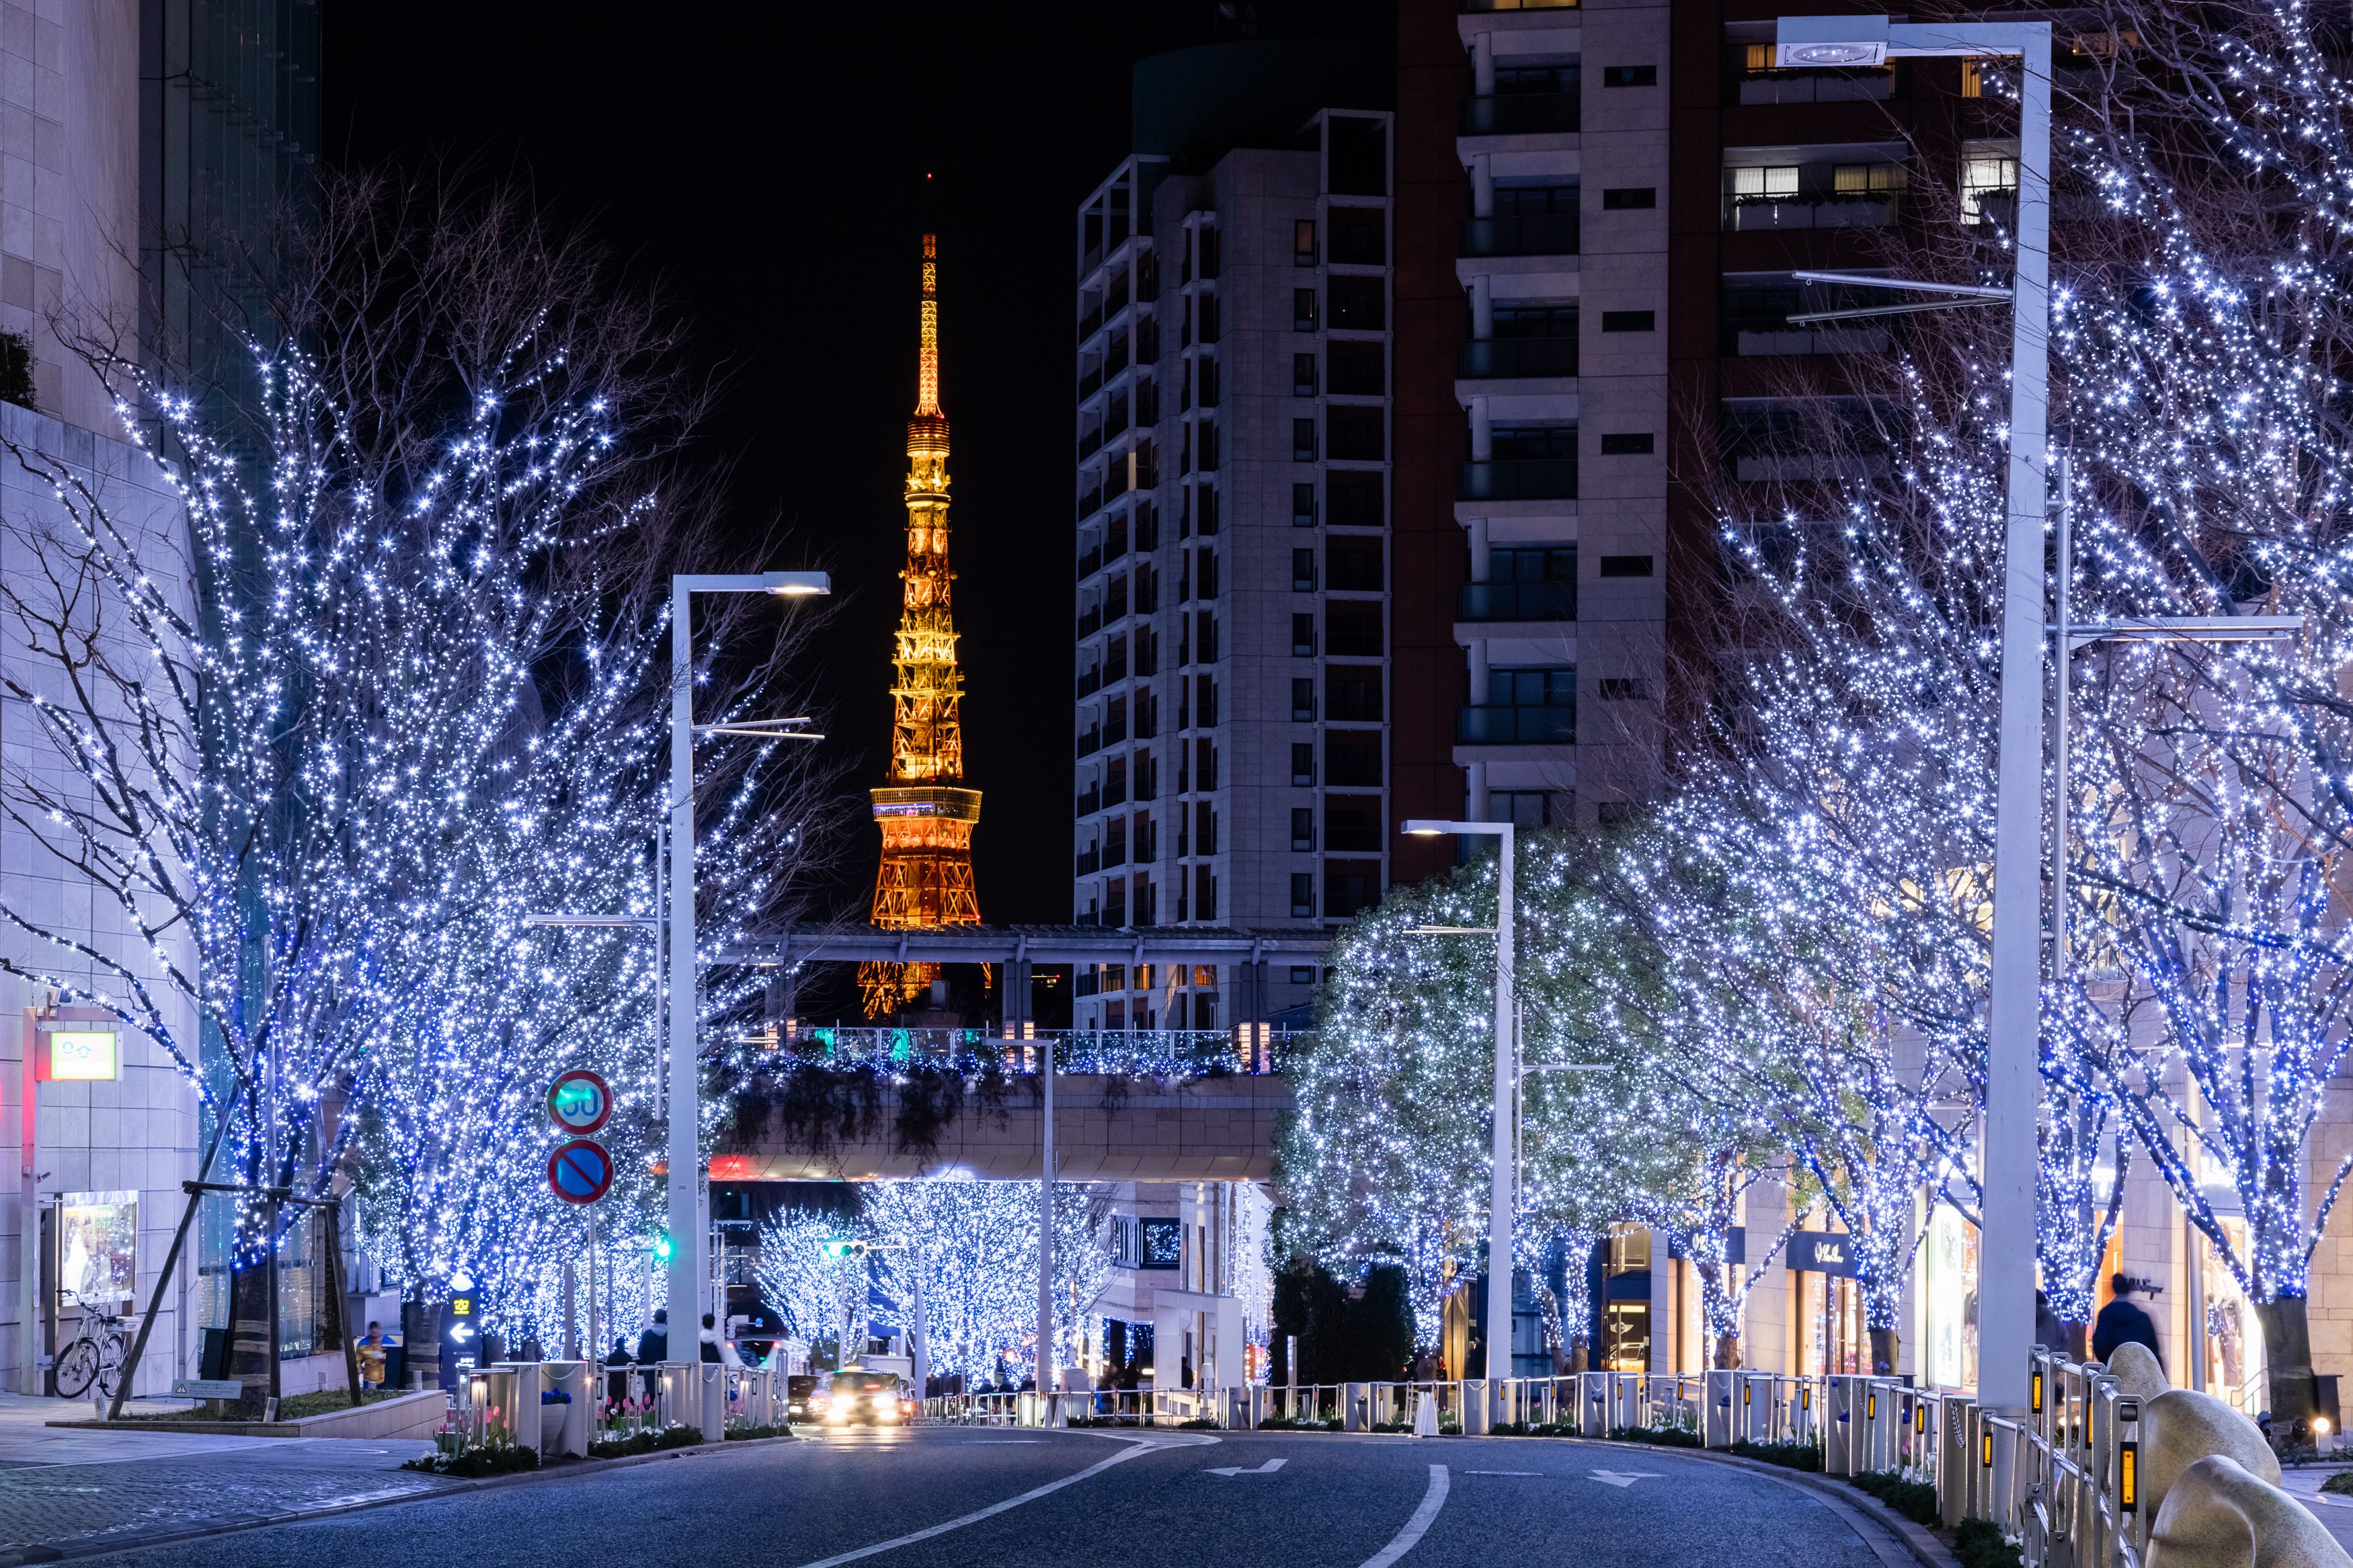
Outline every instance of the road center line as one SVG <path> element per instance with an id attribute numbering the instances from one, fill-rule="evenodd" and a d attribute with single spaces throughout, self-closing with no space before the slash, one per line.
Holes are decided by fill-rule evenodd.
<path id="1" fill-rule="evenodd" d="M 1431 1464 L 1429 1487 L 1424 1499 L 1405 1525 L 1382 1551 L 1363 1563 L 1361 1568 L 1389 1568 L 1416 1545 L 1435 1520 L 1447 1498 L 1450 1486 L 1447 1467 L 1441 1464 Z"/>
<path id="2" fill-rule="evenodd" d="M 801 1565 L 800 1568 L 831 1568 L 926 1540 L 992 1517 L 1043 1497 L 1140 1455 L 1174 1445 L 1138 1442 L 1080 1471 L 961 1517 L 913 1532 Z M 1440 1494 L 1442 1500 L 1443 1485 L 1440 1482 Z M 1383 1565 L 1394 1559 L 1382 1558 Z"/>

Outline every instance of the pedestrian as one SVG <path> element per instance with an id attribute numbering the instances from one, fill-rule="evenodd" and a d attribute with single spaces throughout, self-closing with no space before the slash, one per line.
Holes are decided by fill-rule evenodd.
<path id="1" fill-rule="evenodd" d="M 607 1398 L 617 1408 L 628 1400 L 629 1374 L 626 1370 L 608 1370 L 607 1384 Z M 607 1359 L 608 1369 L 627 1368 L 633 1363 L 625 1336 L 617 1335 L 613 1347 Z"/>
<path id="2" fill-rule="evenodd" d="M 2131 1299 L 2140 1289 L 2140 1282 L 2122 1272 L 2113 1275 L 2110 1282 L 2113 1299 L 2099 1313 L 2094 1326 L 2092 1347 L 2094 1360 L 2106 1363 L 2117 1348 L 2126 1343 L 2140 1343 L 2148 1349 L 2163 1370 L 2163 1359 L 2154 1322 L 2147 1312 Z"/>
<path id="3" fill-rule="evenodd" d="M 727 1342 L 718 1331 L 714 1315 L 711 1313 L 702 1315 L 699 1342 L 701 1362 L 707 1363 L 717 1363 L 737 1368 L 742 1367 L 742 1363 L 732 1343 Z"/>
<path id="4" fill-rule="evenodd" d="M 2073 1357 L 2074 1353 L 2074 1337 L 2068 1326 L 2060 1320 L 2052 1306 L 2045 1291 L 2038 1289 L 2035 1296 L 2035 1342 L 2044 1350 Z"/>
<path id="5" fill-rule="evenodd" d="M 361 1384 L 367 1388 L 381 1388 L 385 1385 L 389 1345 L 380 1321 L 369 1321 L 365 1332 L 356 1342 Z"/>
<path id="6" fill-rule="evenodd" d="M 659 1365 L 669 1360 L 669 1333 L 666 1308 L 654 1311 L 651 1324 L 640 1335 L 637 1352 L 637 1362 L 647 1368 L 643 1375 L 645 1387 L 649 1397 L 658 1393 L 659 1383 Z"/>

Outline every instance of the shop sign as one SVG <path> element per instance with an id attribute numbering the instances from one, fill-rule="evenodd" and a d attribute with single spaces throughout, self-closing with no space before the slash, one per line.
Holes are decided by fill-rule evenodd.
<path id="1" fill-rule="evenodd" d="M 60 1193 L 57 1208 L 58 1279 L 59 1289 L 86 1306 L 116 1305 L 132 1300 L 136 1292 L 137 1192 Z"/>
<path id="2" fill-rule="evenodd" d="M 1845 1278 L 1855 1278 L 1858 1274 L 1852 1235 L 1841 1233 L 1799 1231 L 1791 1235 L 1787 1245 L 1787 1267 L 1793 1271 L 1808 1271 Z"/>
<path id="3" fill-rule="evenodd" d="M 37 1056 L 37 1081 L 112 1081 L 120 1079 L 121 1067 L 118 1031 L 109 1028 L 45 1026 L 40 1030 L 41 1045 Z"/>

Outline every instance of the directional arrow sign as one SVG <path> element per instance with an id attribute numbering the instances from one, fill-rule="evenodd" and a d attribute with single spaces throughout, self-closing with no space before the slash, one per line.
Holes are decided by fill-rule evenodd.
<path id="1" fill-rule="evenodd" d="M 1206 1473 L 1229 1477 L 1243 1475 L 1271 1474 L 1281 1469 L 1286 1461 L 1283 1458 L 1275 1458 L 1256 1468 L 1227 1467 L 1208 1468 Z"/>
<path id="2" fill-rule="evenodd" d="M 1637 1480 L 1644 1479 L 1659 1479 L 1655 1473 L 1641 1472 L 1618 1472 L 1608 1470 L 1597 1470 L 1590 1473 L 1591 1479 L 1621 1489 L 1629 1488 Z"/>

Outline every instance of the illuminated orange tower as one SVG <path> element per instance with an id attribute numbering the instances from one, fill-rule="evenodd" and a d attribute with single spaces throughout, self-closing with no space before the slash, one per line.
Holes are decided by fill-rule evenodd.
<path id="1" fill-rule="evenodd" d="M 893 753 L 889 784 L 871 790 L 872 812 L 881 833 L 881 856 L 871 915 L 873 925 L 888 929 L 929 929 L 980 921 L 969 847 L 981 807 L 981 792 L 959 787 L 963 774 L 959 710 L 962 690 L 951 609 L 948 512 L 949 425 L 940 409 L 935 236 L 923 237 L 918 403 L 909 426 L 906 489 L 908 548 L 903 577 L 902 614 L 895 643 Z M 868 1015 L 879 1016 L 920 994 L 938 973 L 936 964 L 873 963 L 860 965 L 860 979 Z"/>

